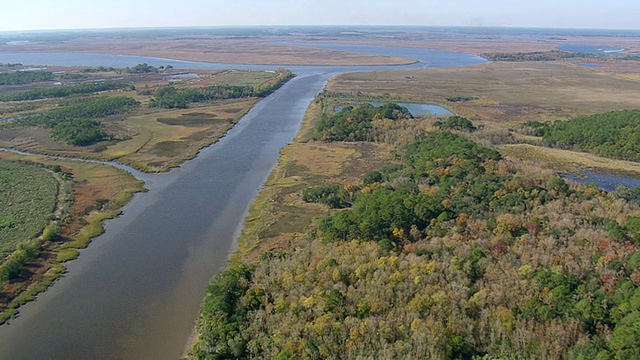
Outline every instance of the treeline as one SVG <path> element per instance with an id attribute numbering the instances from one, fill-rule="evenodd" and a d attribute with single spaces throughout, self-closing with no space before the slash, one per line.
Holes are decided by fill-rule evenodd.
<path id="1" fill-rule="evenodd" d="M 316 140 L 329 141 L 374 141 L 373 131 L 373 121 L 384 119 L 394 120 L 412 118 L 412 116 L 408 109 L 399 105 L 390 103 L 376 107 L 368 103 L 364 103 L 356 106 L 347 106 L 341 109 L 340 111 L 329 116 L 324 113 L 316 126 L 313 138 Z"/>
<path id="2" fill-rule="evenodd" d="M 105 91 L 121 89 L 130 86 L 124 83 L 104 82 L 99 82 L 97 83 L 92 83 L 72 85 L 61 86 L 45 89 L 33 89 L 0 97 L 0 101 L 19 101 L 64 97 L 76 94 L 88 94 Z"/>
<path id="3" fill-rule="evenodd" d="M 586 151 L 603 156 L 636 161 L 640 161 L 640 110 L 625 110 L 609 112 L 565 121 L 558 121 L 551 123 L 530 122 L 523 124 L 525 128 L 529 128 L 531 133 L 543 137 L 543 143 L 549 146 Z"/>
<path id="4" fill-rule="evenodd" d="M 138 107 L 139 103 L 133 98 L 125 96 L 116 96 L 112 97 L 107 97 L 87 99 L 49 111 L 45 115 L 43 121 L 48 122 L 55 122 L 62 119 L 93 118 L 99 118 L 121 113 Z"/>
<path id="5" fill-rule="evenodd" d="M 141 63 L 143 64 L 137 64 L 136 66 L 132 67 L 127 67 L 123 70 L 127 73 L 134 74 L 159 73 L 159 69 L 146 63 Z"/>
<path id="6" fill-rule="evenodd" d="M 420 135 L 415 142 L 398 151 L 395 162 L 365 175 L 358 185 L 343 184 L 344 192 L 332 187 L 306 192 L 312 202 L 337 195 L 350 206 L 318 221 L 306 243 L 287 253 L 266 253 L 255 263 L 230 268 L 214 278 L 208 290 L 198 327 L 200 335 L 192 354 L 196 359 L 251 358 L 461 358 L 628 359 L 640 356 L 640 250 L 640 208 L 590 186 L 570 185 L 561 178 L 540 169 L 502 159 L 499 154 L 451 133 Z"/>
<path id="7" fill-rule="evenodd" d="M 280 69 L 275 79 L 257 86 L 223 85 L 213 85 L 198 89 L 193 88 L 185 89 L 180 89 L 170 86 L 159 88 L 155 93 L 149 104 L 150 107 L 173 108 L 187 108 L 189 103 L 217 100 L 257 97 L 265 97 L 280 87 L 294 76 L 290 71 Z"/>
<path id="8" fill-rule="evenodd" d="M 607 56 L 600 54 L 583 53 L 575 52 L 570 52 L 558 50 L 550 50 L 552 51 L 538 52 L 527 52 L 505 53 L 485 53 L 480 55 L 490 61 L 516 62 L 533 61 L 554 61 L 563 59 L 580 58 L 604 58 Z"/>
<path id="9" fill-rule="evenodd" d="M 47 71 L 18 71 L 14 72 L 10 72 L 0 73 L 0 85 L 17 85 L 26 84 L 34 82 L 46 81 L 50 81 L 54 79 L 54 73 Z"/>
<path id="10" fill-rule="evenodd" d="M 526 52 L 504 53 L 485 53 L 480 55 L 488 60 L 493 61 L 514 62 L 537 61 L 553 61 L 565 59 L 582 58 L 587 58 L 599 60 L 636 60 L 640 59 L 640 56 L 629 55 L 627 56 L 619 56 L 613 57 L 603 54 L 576 52 L 571 52 L 559 50 L 549 50 L 551 51 L 539 52 Z"/>

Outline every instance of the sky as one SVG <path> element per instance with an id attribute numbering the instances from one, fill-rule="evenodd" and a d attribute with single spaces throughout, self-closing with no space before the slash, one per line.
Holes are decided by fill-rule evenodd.
<path id="1" fill-rule="evenodd" d="M 368 0 L 105 0 L 6 0 L 0 7 L 0 31 L 140 27 L 225 26 L 260 25 L 400 25 L 423 26 L 480 26 L 614 29 L 640 29 L 640 0 Z"/>

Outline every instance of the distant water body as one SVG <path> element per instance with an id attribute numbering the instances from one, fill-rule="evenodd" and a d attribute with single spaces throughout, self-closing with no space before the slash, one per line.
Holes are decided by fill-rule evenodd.
<path id="1" fill-rule="evenodd" d="M 592 44 L 585 44 L 565 43 L 558 45 L 558 49 L 563 51 L 584 53 L 591 54 L 597 54 L 613 56 L 629 56 L 640 55 L 635 53 L 631 54 L 623 52 L 627 49 L 619 47 L 602 45 Z"/>

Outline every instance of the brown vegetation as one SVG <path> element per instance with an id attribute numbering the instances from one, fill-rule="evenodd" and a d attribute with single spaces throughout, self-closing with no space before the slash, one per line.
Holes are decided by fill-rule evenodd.
<path id="1" fill-rule="evenodd" d="M 410 101 L 447 103 L 447 98 L 459 96 L 479 97 L 477 100 L 448 104 L 456 111 L 488 126 L 497 123 L 514 124 L 530 120 L 544 121 L 584 114 L 640 107 L 640 95 L 635 91 L 640 85 L 640 79 L 633 79 L 604 70 L 587 68 L 569 63 L 557 62 L 529 63 L 491 63 L 472 67 L 448 69 L 432 69 L 347 73 L 332 79 L 326 87 L 330 91 L 382 96 Z"/>

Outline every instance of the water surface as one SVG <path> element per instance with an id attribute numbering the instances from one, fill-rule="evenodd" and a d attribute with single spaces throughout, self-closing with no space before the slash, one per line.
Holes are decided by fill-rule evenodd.
<path id="1" fill-rule="evenodd" d="M 624 186 L 628 188 L 633 188 L 640 187 L 640 179 L 622 175 L 592 171 L 590 170 L 581 170 L 581 176 L 577 177 L 571 173 L 564 176 L 567 178 L 584 184 L 589 183 L 594 183 L 603 190 L 610 192 L 615 191 L 618 186 Z"/>

